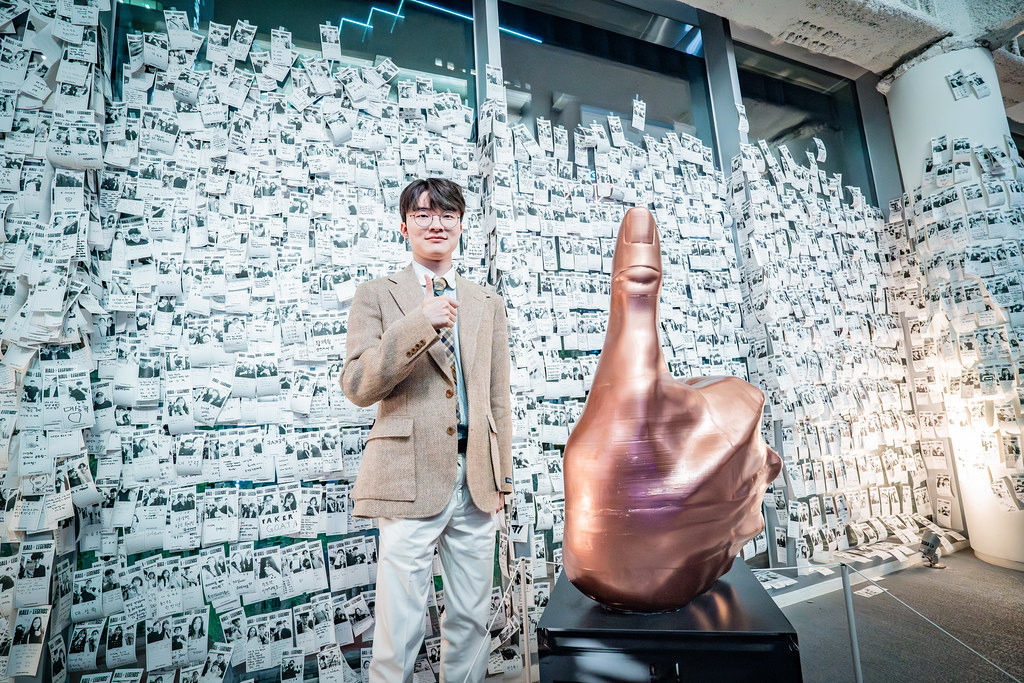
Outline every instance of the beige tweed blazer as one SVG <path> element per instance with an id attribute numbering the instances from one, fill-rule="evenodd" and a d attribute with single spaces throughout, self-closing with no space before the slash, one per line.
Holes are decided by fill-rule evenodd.
<path id="1" fill-rule="evenodd" d="M 348 319 L 346 361 L 340 382 L 345 395 L 355 404 L 363 407 L 378 403 L 377 417 L 369 434 L 352 496 L 355 500 L 354 515 L 361 517 L 423 518 L 440 513 L 451 498 L 457 475 L 457 397 L 440 338 L 420 309 L 424 293 L 411 264 L 403 270 L 358 286 Z M 504 302 L 497 294 L 458 275 L 457 280 L 460 354 L 468 402 L 467 482 L 474 503 L 489 514 L 498 508 L 499 492 L 512 493 L 510 382 L 510 358 Z"/>

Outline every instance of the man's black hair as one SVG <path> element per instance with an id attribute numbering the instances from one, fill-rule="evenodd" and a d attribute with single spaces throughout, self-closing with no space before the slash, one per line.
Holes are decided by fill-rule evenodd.
<path id="1" fill-rule="evenodd" d="M 416 209 L 419 196 L 424 192 L 428 192 L 429 208 L 434 210 L 457 212 L 460 216 L 464 215 L 466 204 L 460 185 L 452 181 L 441 178 L 416 179 L 404 188 L 400 196 L 400 210 L 403 221 L 408 214 Z"/>

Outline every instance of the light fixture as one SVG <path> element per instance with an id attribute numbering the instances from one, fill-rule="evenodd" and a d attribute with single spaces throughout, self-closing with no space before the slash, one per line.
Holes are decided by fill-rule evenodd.
<path id="1" fill-rule="evenodd" d="M 945 565 L 939 564 L 940 548 L 940 541 L 938 535 L 930 530 L 926 529 L 922 532 L 921 543 L 922 560 L 931 568 L 945 568 Z"/>

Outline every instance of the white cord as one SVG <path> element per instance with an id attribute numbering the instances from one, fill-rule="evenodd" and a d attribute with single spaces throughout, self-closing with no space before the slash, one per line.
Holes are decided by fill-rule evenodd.
<path id="1" fill-rule="evenodd" d="M 502 596 L 501 603 L 502 607 L 499 609 L 504 610 L 504 601 L 512 589 L 515 585 L 515 578 L 521 573 L 522 567 L 528 558 L 521 556 L 516 564 L 515 570 L 509 580 L 509 585 Z M 489 638 L 485 638 L 481 643 L 471 661 L 475 663 L 477 659 L 481 654 L 485 644 L 489 645 Z M 495 614 L 491 619 L 486 630 L 489 633 L 495 622 L 499 613 L 497 610 Z M 471 669 L 462 683 L 469 683 L 471 672 Z M 524 614 L 522 618 L 524 623 L 528 617 Z"/>
<path id="2" fill-rule="evenodd" d="M 1016 683 L 1023 682 L 1009 673 L 994 662 L 973 648 L 903 601 L 898 598 L 885 588 L 856 568 L 847 564 L 850 569 L 860 575 L 867 581 L 919 616 L 933 626 L 991 665 Z M 782 566 L 778 567 L 753 569 L 754 572 L 763 572 L 779 570 L 800 569 L 813 569 L 813 567 L 838 567 L 845 563 L 816 564 L 811 567 Z"/>

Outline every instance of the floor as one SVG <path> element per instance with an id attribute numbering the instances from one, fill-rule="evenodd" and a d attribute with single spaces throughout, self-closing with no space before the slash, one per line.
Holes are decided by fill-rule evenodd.
<path id="1" fill-rule="evenodd" d="M 1024 573 L 991 565 L 976 558 L 969 549 L 942 558 L 945 570 L 918 566 L 892 574 L 877 583 L 1004 669 L 1009 675 L 1005 675 L 884 593 L 868 597 L 853 595 L 855 618 L 864 681 L 889 683 L 935 681 L 997 682 L 1024 679 Z M 782 609 L 798 632 L 804 680 L 810 683 L 855 680 L 842 590 Z M 859 590 L 870 584 L 861 584 L 853 589 Z"/>

